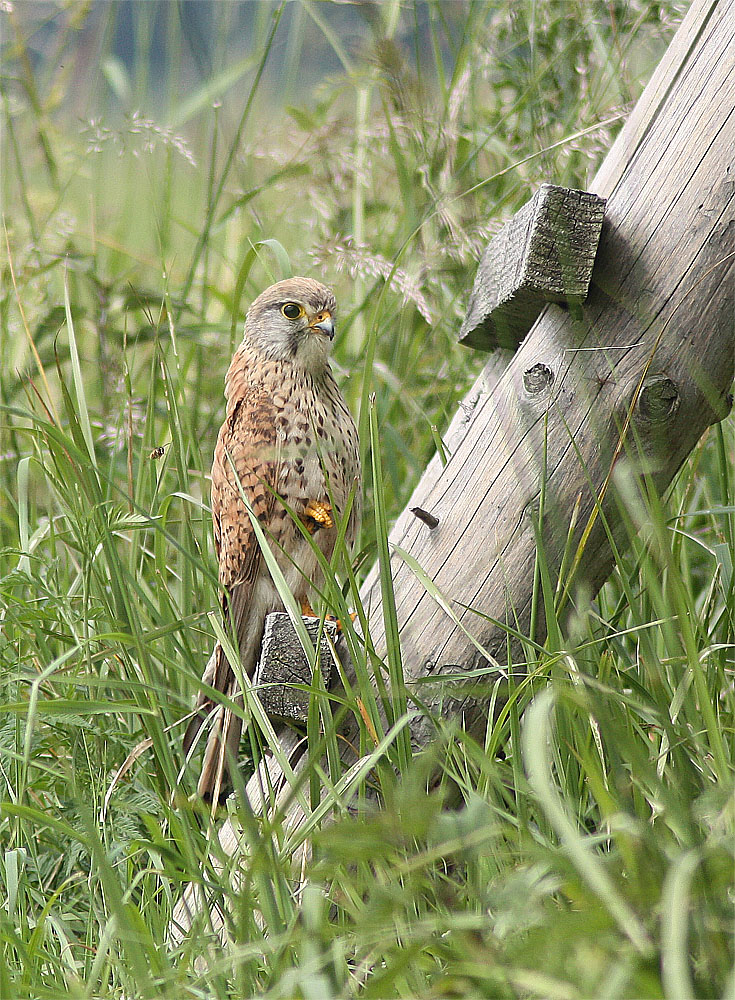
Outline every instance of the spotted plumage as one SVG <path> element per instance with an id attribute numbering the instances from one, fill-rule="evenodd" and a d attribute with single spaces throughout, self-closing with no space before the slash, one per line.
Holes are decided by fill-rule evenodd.
<path id="1" fill-rule="evenodd" d="M 334 331 L 336 304 L 332 291 L 312 279 L 297 277 L 272 285 L 255 300 L 247 313 L 243 340 L 231 362 L 225 381 L 226 415 L 217 440 L 212 471 L 212 510 L 225 622 L 234 626 L 244 673 L 251 677 L 256 666 L 266 614 L 284 607 L 265 563 L 247 509 L 247 503 L 263 528 L 276 559 L 296 600 L 307 606 L 313 598 L 312 584 L 321 578 L 317 557 L 294 519 L 298 517 L 327 559 L 332 555 L 341 516 L 350 496 L 354 496 L 346 536 L 349 545 L 354 540 L 360 512 L 360 462 L 356 427 L 329 367 L 328 354 Z M 213 714 L 198 790 L 206 800 L 219 798 L 226 758 L 237 758 L 241 722 L 230 710 L 216 704 L 202 690 L 183 742 L 187 752 L 208 714 Z M 235 675 L 218 642 L 205 670 L 202 682 L 236 700 L 241 696 Z"/>

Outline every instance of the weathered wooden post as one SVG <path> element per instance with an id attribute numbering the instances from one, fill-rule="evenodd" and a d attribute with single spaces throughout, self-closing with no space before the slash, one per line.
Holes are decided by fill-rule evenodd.
<path id="1" fill-rule="evenodd" d="M 522 630 L 529 625 L 536 540 L 533 519 L 545 470 L 544 549 L 553 572 L 559 567 L 572 512 L 577 507 L 576 539 L 595 518 L 597 500 L 606 489 L 614 463 L 622 463 L 628 450 L 635 451 L 660 491 L 664 490 L 707 426 L 727 415 L 735 357 L 734 277 L 735 215 L 735 61 L 731 56 L 735 14 L 732 0 L 694 2 L 657 70 L 590 187 L 608 202 L 588 300 L 572 309 L 549 305 L 500 376 L 493 364 L 490 389 L 482 375 L 466 398 L 454 430 L 455 443 L 445 468 L 435 456 L 390 535 L 391 545 L 410 554 L 440 591 L 452 599 L 459 621 L 499 662 L 504 662 L 507 633 L 463 606 L 504 621 L 510 608 L 514 624 Z M 407 681 L 460 674 L 484 665 L 481 654 L 429 593 L 399 553 L 392 557 L 394 588 Z M 594 594 L 610 573 L 613 555 L 598 517 L 581 555 L 575 578 Z M 421 684 L 421 700 L 449 715 L 461 712 L 463 725 L 476 732 L 486 725 L 486 705 L 465 698 L 456 686 L 448 699 L 445 686 Z M 383 625 L 377 571 L 372 572 L 362 592 L 372 608 L 370 633 L 380 650 Z M 432 722 L 424 715 L 413 724 L 413 740 L 420 745 L 432 737 Z M 623 542 L 621 519 L 614 505 L 604 504 L 608 524 Z M 410 513 L 417 506 L 440 519 L 433 532 Z"/>
<path id="2" fill-rule="evenodd" d="M 575 541 L 588 531 L 574 574 L 593 594 L 609 575 L 613 558 L 597 512 L 601 501 L 611 530 L 622 538 L 622 524 L 615 506 L 607 503 L 615 468 L 627 462 L 635 474 L 643 464 L 659 490 L 664 490 L 707 426 L 727 414 L 735 359 L 735 64 L 731 54 L 735 20 L 734 0 L 696 0 L 590 188 L 608 202 L 588 299 L 572 296 L 572 308 L 548 304 L 506 367 L 492 360 L 462 404 L 446 436 L 451 454 L 445 467 L 435 456 L 390 535 L 393 580 L 407 686 L 421 681 L 421 701 L 446 717 L 460 717 L 465 728 L 478 733 L 487 723 L 487 706 L 453 683 L 451 691 L 441 678 L 492 665 L 467 636 L 468 630 L 499 663 L 504 663 L 507 633 L 501 624 L 511 608 L 514 626 L 529 627 L 536 542 L 534 520 L 544 485 L 543 542 L 552 571 L 558 571 L 573 509 L 576 513 Z M 373 570 L 361 590 L 377 652 L 383 650 L 384 636 L 378 569 Z M 473 339 L 492 310 L 495 289 L 482 287 L 482 272 L 463 333 Z M 173 917 L 172 938 L 176 941 L 205 903 L 199 889 L 190 887 Z M 434 733 L 430 715 L 423 714 L 411 723 L 414 745 L 426 745 Z M 412 561 L 452 603 L 453 618 L 427 590 Z M 260 805 L 263 776 L 255 775 L 247 788 L 253 804 Z M 237 836 L 226 824 L 220 838 L 226 852 L 235 851 Z M 501 342 L 516 322 L 512 308 L 501 325 Z M 285 729 L 281 737 L 287 754 L 300 737 Z M 296 826 L 303 818 L 302 806 L 291 807 L 287 821 Z M 433 529 L 411 511 L 416 507 L 438 522 Z"/>

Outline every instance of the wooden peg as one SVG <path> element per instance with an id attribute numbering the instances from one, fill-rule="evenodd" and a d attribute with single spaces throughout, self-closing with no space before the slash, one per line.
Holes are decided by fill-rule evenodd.
<path id="1" fill-rule="evenodd" d="M 516 349 L 548 302 L 582 302 L 587 295 L 604 216 L 605 199 L 588 192 L 543 183 L 532 199 L 512 217 L 502 230 L 490 241 L 478 267 L 466 317 L 459 334 L 459 343 L 486 351 L 499 347 Z"/>
<path id="2" fill-rule="evenodd" d="M 261 703 L 269 717 L 289 720 L 303 725 L 307 722 L 310 696 L 308 692 L 293 685 L 312 685 L 312 670 L 287 612 L 273 612 L 266 617 L 260 659 L 255 674 L 255 683 Z M 327 635 L 335 642 L 337 637 L 337 622 L 332 620 L 325 620 L 318 649 L 320 670 L 325 686 L 329 687 L 333 670 L 335 666 Z M 315 646 L 319 637 L 320 618 L 303 618 L 304 624 L 311 640 Z"/>

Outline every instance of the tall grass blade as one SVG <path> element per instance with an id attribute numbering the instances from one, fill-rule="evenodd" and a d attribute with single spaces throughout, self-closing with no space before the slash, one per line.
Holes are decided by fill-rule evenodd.
<path id="1" fill-rule="evenodd" d="M 370 436 L 376 539 L 378 551 L 382 605 L 390 686 L 391 709 L 393 720 L 404 717 L 407 711 L 407 698 L 403 670 L 399 632 L 392 578 L 392 571 L 388 540 L 388 524 L 385 506 L 382 469 L 380 457 L 379 438 L 375 397 L 369 401 Z M 396 741 L 401 770 L 405 772 L 411 759 L 410 735 L 404 730 Z"/>
<path id="2" fill-rule="evenodd" d="M 688 1000 L 696 994 L 689 970 L 689 951 L 687 941 L 687 925 L 692 908 L 691 901 L 691 883 L 700 860 L 698 852 L 692 849 L 675 860 L 668 871 L 662 894 L 661 925 L 662 951 L 662 977 L 666 996 L 672 1000 Z"/>
<path id="3" fill-rule="evenodd" d="M 82 375 L 69 295 L 69 280 L 68 269 L 64 270 L 64 306 L 73 379 L 78 409 L 78 419 L 87 449 L 90 462 L 96 471 L 97 462 L 86 397 L 85 384 Z"/>

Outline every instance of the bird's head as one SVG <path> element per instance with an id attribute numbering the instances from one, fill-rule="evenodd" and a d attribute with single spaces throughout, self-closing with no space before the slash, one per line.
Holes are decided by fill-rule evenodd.
<path id="1" fill-rule="evenodd" d="M 269 287 L 254 300 L 247 313 L 244 332 L 244 342 L 252 349 L 270 360 L 288 361 L 305 370 L 316 372 L 326 366 L 330 348 L 335 333 L 336 301 L 332 291 L 317 281 L 304 277 L 293 277 L 279 282 Z"/>

